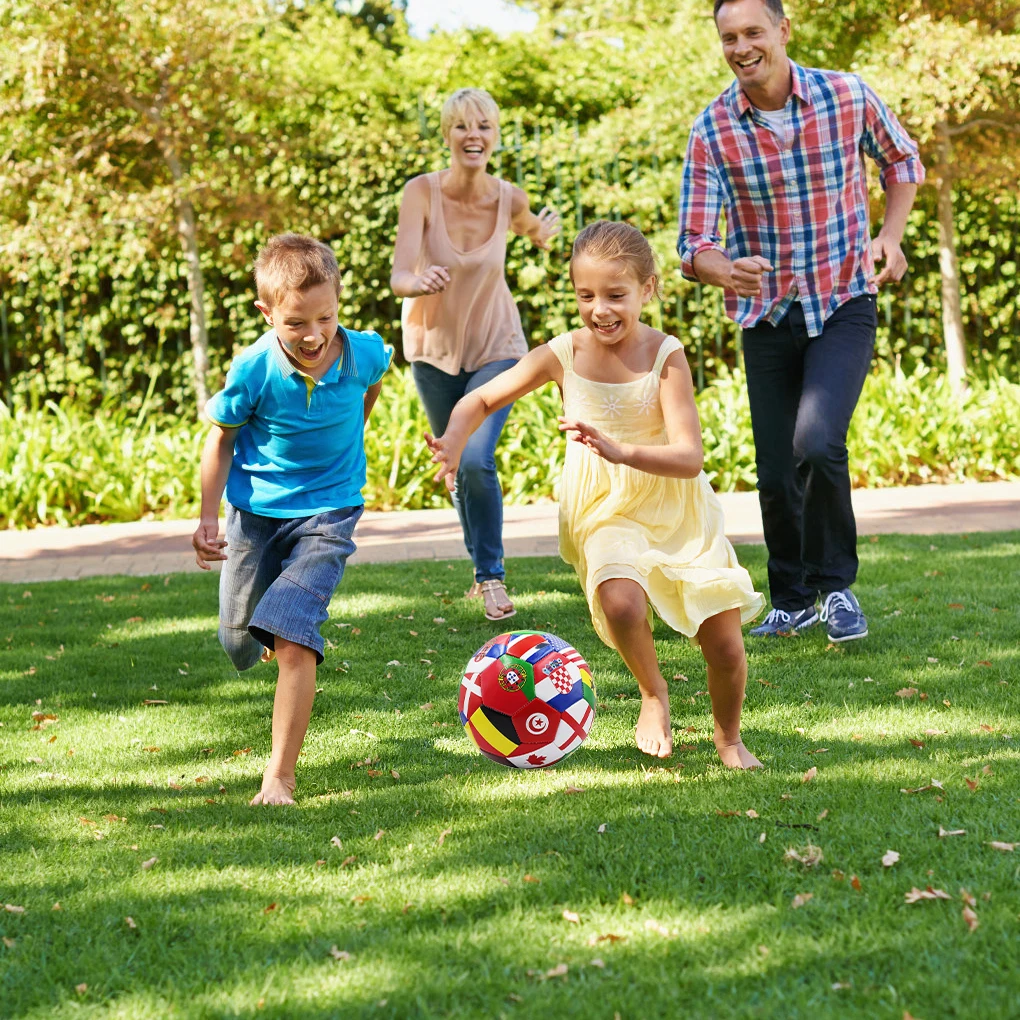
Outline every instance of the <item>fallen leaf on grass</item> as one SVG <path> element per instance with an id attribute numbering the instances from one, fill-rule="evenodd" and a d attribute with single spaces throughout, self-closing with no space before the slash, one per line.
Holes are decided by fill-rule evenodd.
<path id="1" fill-rule="evenodd" d="M 577 787 L 573 786 L 569 786 L 562 791 L 564 794 L 569 795 L 581 793 L 585 792 L 585 788 Z"/>
<path id="2" fill-rule="evenodd" d="M 75 991 L 80 995 L 84 995 L 88 988 L 88 985 L 85 983 L 81 983 L 75 986 Z"/>
<path id="3" fill-rule="evenodd" d="M 828 753 L 829 749 L 825 747 L 815 749 L 805 752 L 808 754 L 815 755 L 817 754 Z"/>
<path id="4" fill-rule="evenodd" d="M 349 961 L 352 957 L 352 954 L 347 951 L 341 950 L 334 944 L 329 948 L 329 955 L 335 960 L 339 962 Z"/>
<path id="5" fill-rule="evenodd" d="M 9 913 L 16 914 L 21 914 L 25 913 L 25 908 L 22 906 L 11 904 L 4 904 L 4 910 Z"/>
<path id="6" fill-rule="evenodd" d="M 775 684 L 760 678 L 756 678 L 756 682 L 768 687 L 776 687 L 777 685 Z"/>
<path id="7" fill-rule="evenodd" d="M 600 958 L 594 958 L 590 961 L 590 965 L 600 968 L 600 969 L 605 967 L 605 962 Z"/>
<path id="8" fill-rule="evenodd" d="M 633 906 L 635 902 L 633 898 L 626 892 L 622 892 L 621 899 L 624 904 L 628 906 Z"/>
<path id="9" fill-rule="evenodd" d="M 158 699 L 144 699 L 142 703 L 146 706 L 163 705 L 167 705 L 169 701 Z"/>
<path id="10" fill-rule="evenodd" d="M 150 870 L 158 860 L 158 857 L 155 856 L 142 862 L 141 865 L 142 870 Z"/>
<path id="11" fill-rule="evenodd" d="M 1011 843 L 999 841 L 990 841 L 985 844 L 992 848 L 998 850 L 1005 852 L 1013 852 L 1017 846 L 1020 846 L 1020 843 Z"/>
<path id="12" fill-rule="evenodd" d="M 441 846 L 443 845 L 447 836 L 452 835 L 452 828 L 445 828 L 441 833 L 438 839 L 438 845 Z"/>
<path id="13" fill-rule="evenodd" d="M 858 876 L 852 874 L 850 884 L 853 889 L 858 892 L 862 891 L 862 885 Z"/>
<path id="14" fill-rule="evenodd" d="M 891 867 L 899 861 L 900 855 L 896 850 L 888 850 L 882 858 L 882 863 L 884 867 Z"/>
<path id="15" fill-rule="evenodd" d="M 379 829 L 373 838 L 377 841 L 381 840 L 386 830 L 383 829 Z"/>
<path id="16" fill-rule="evenodd" d="M 906 794 L 912 794 L 934 789 L 944 790 L 943 782 L 933 779 L 932 779 L 930 783 L 924 786 L 913 788 L 901 788 L 899 792 Z"/>
<path id="17" fill-rule="evenodd" d="M 975 911 L 969 906 L 966 905 L 962 908 L 961 915 L 971 932 L 973 932 L 979 927 L 979 920 Z"/>
<path id="18" fill-rule="evenodd" d="M 272 912 L 277 909 L 277 902 L 272 902 L 264 908 L 263 912 L 267 914 Z"/>
<path id="19" fill-rule="evenodd" d="M 941 838 L 966 834 L 966 830 L 961 829 L 953 830 L 945 830 L 940 824 L 938 832 L 938 837 Z"/>
<path id="20" fill-rule="evenodd" d="M 134 919 L 130 916 L 126 916 L 124 920 L 129 930 L 133 931 L 138 933 L 138 927 Z"/>
<path id="21" fill-rule="evenodd" d="M 598 826 L 597 831 L 600 834 L 604 834 L 606 831 L 606 823 L 603 823 Z"/>
<path id="22" fill-rule="evenodd" d="M 540 879 L 537 878 L 530 874 L 525 874 L 523 877 L 523 881 L 529 883 L 540 884 Z"/>
<path id="23" fill-rule="evenodd" d="M 798 909 L 804 905 L 813 898 L 813 893 L 807 892 L 809 893 L 802 893 L 795 895 L 791 903 L 792 909 Z"/>
<path id="24" fill-rule="evenodd" d="M 319 859 L 315 861 L 315 867 L 324 867 L 327 863 L 325 859 Z"/>
<path id="25" fill-rule="evenodd" d="M 918 689 L 913 687 L 905 687 L 896 691 L 896 696 L 903 698 L 908 698 L 912 697 L 918 693 Z"/>
<path id="26" fill-rule="evenodd" d="M 971 792 L 975 792 L 979 787 L 979 781 L 965 776 L 964 779 L 966 785 Z"/>
<path id="27" fill-rule="evenodd" d="M 357 860 L 356 856 L 352 855 L 345 858 L 339 867 L 344 868 L 353 863 Z"/>
<path id="28" fill-rule="evenodd" d="M 920 749 L 925 747 L 924 742 L 916 739 L 910 738 L 909 743 L 915 747 Z"/>
<path id="29" fill-rule="evenodd" d="M 809 843 L 806 847 L 800 848 L 788 848 L 784 855 L 784 859 L 798 862 L 807 868 L 815 867 L 823 860 L 823 854 L 822 849 Z"/>
<path id="30" fill-rule="evenodd" d="M 672 937 L 671 932 L 663 925 L 659 922 L 652 919 L 646 920 L 644 927 L 646 930 L 655 932 L 663 937 L 668 938 Z"/>
<path id="31" fill-rule="evenodd" d="M 564 910 L 562 913 L 562 917 L 567 921 L 571 923 L 578 924 L 580 923 L 580 917 L 576 912 L 569 910 Z"/>
<path id="32" fill-rule="evenodd" d="M 372 900 L 373 896 L 365 894 L 361 894 L 353 897 L 351 902 L 360 905 Z"/>
<path id="33" fill-rule="evenodd" d="M 992 667 L 993 663 L 988 660 L 980 660 L 975 663 L 976 666 L 987 667 Z"/>
<path id="34" fill-rule="evenodd" d="M 545 973 L 543 976 L 546 979 L 557 977 L 565 977 L 568 972 L 568 965 L 565 963 L 561 963 L 556 966 Z"/>
<path id="35" fill-rule="evenodd" d="M 910 904 L 918 902 L 922 900 L 934 900 L 938 899 L 951 900 L 952 896 L 940 889 L 935 889 L 930 885 L 924 890 L 914 887 L 908 892 L 903 895 L 906 903 Z"/>
<path id="36" fill-rule="evenodd" d="M 607 933 L 600 935 L 591 935 L 588 940 L 588 945 L 592 946 L 605 941 L 615 944 L 626 940 L 627 936 L 614 933 Z"/>
<path id="37" fill-rule="evenodd" d="M 758 813 L 753 809 L 748 809 L 745 813 L 746 817 L 750 818 L 755 819 L 759 817 Z"/>
<path id="38" fill-rule="evenodd" d="M 339 849 L 342 848 L 342 842 L 338 836 L 334 835 L 330 841 L 331 844 Z"/>
<path id="39" fill-rule="evenodd" d="M 15 940 L 6 936 L 3 936 L 2 940 L 7 949 L 13 949 L 16 944 Z"/>
<path id="40" fill-rule="evenodd" d="M 420 708 L 423 711 L 428 711 L 432 710 L 434 706 L 432 702 L 428 702 L 421 705 Z"/>
<path id="41" fill-rule="evenodd" d="M 810 781 L 816 777 L 817 773 L 817 767 L 813 766 L 805 772 L 802 777 L 802 782 L 806 783 Z"/>
<path id="42" fill-rule="evenodd" d="M 924 732 L 926 736 L 931 736 L 944 735 L 947 731 L 935 729 L 926 729 Z"/>
<path id="43" fill-rule="evenodd" d="M 828 809 L 823 809 L 817 816 L 817 820 L 820 821 L 824 820 L 828 814 Z"/>

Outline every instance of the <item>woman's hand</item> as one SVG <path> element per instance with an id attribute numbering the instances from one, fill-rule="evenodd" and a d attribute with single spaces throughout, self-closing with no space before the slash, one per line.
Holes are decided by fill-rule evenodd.
<path id="1" fill-rule="evenodd" d="M 560 231 L 560 221 L 558 212 L 544 205 L 536 217 L 537 222 L 530 236 L 535 246 L 545 250 L 550 250 L 549 240 Z"/>
<path id="2" fill-rule="evenodd" d="M 450 275 L 446 267 L 433 264 L 416 277 L 415 296 L 439 293 L 444 291 L 450 280 Z"/>
<path id="3" fill-rule="evenodd" d="M 564 416 L 558 416 L 560 431 L 575 433 L 568 438 L 584 445 L 590 450 L 608 462 L 616 464 L 624 463 L 625 451 L 623 446 L 603 434 L 593 427 L 582 422 L 570 419 Z"/>
<path id="4" fill-rule="evenodd" d="M 443 437 L 434 437 L 426 432 L 424 436 L 425 441 L 433 455 L 431 459 L 433 463 L 439 464 L 440 468 L 435 477 L 435 481 L 444 480 L 448 491 L 453 492 L 462 449 L 457 449 L 455 444 Z"/>

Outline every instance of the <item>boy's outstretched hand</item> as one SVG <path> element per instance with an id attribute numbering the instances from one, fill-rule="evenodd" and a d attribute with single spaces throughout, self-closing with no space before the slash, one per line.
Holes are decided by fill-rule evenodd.
<path id="1" fill-rule="evenodd" d="M 622 446 L 593 427 L 582 422 L 570 419 L 564 416 L 558 416 L 559 430 L 574 433 L 569 438 L 584 445 L 599 456 L 611 463 L 621 463 L 624 458 L 624 451 Z"/>
<path id="2" fill-rule="evenodd" d="M 434 437 L 426 432 L 423 437 L 432 454 L 432 462 L 439 464 L 440 468 L 435 477 L 435 481 L 444 480 L 447 488 L 451 493 L 454 489 L 460 454 L 452 449 L 452 445 L 443 437 Z"/>
<path id="3" fill-rule="evenodd" d="M 209 562 L 214 561 L 222 561 L 227 559 L 227 555 L 222 551 L 227 545 L 226 540 L 218 538 L 219 526 L 218 518 L 213 520 L 201 520 L 192 538 L 192 543 L 196 553 L 196 562 L 201 569 L 210 570 Z"/>

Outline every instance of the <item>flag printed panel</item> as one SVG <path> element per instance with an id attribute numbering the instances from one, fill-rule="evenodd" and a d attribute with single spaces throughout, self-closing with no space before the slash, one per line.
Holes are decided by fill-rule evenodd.
<path id="1" fill-rule="evenodd" d="M 458 695 L 458 714 L 467 734 L 485 756 L 511 768 L 544 768 L 561 760 L 583 743 L 592 728 L 596 703 L 593 677 L 585 660 L 568 642 L 545 632 L 519 631 L 499 635 L 486 642 L 466 665 Z"/>

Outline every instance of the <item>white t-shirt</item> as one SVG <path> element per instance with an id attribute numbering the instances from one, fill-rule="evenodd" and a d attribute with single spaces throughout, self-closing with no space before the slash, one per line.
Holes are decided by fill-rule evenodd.
<path id="1" fill-rule="evenodd" d="M 792 136 L 792 119 L 789 105 L 779 110 L 765 110 L 758 108 L 758 113 L 763 117 L 778 136 L 784 146 L 790 143 Z"/>

